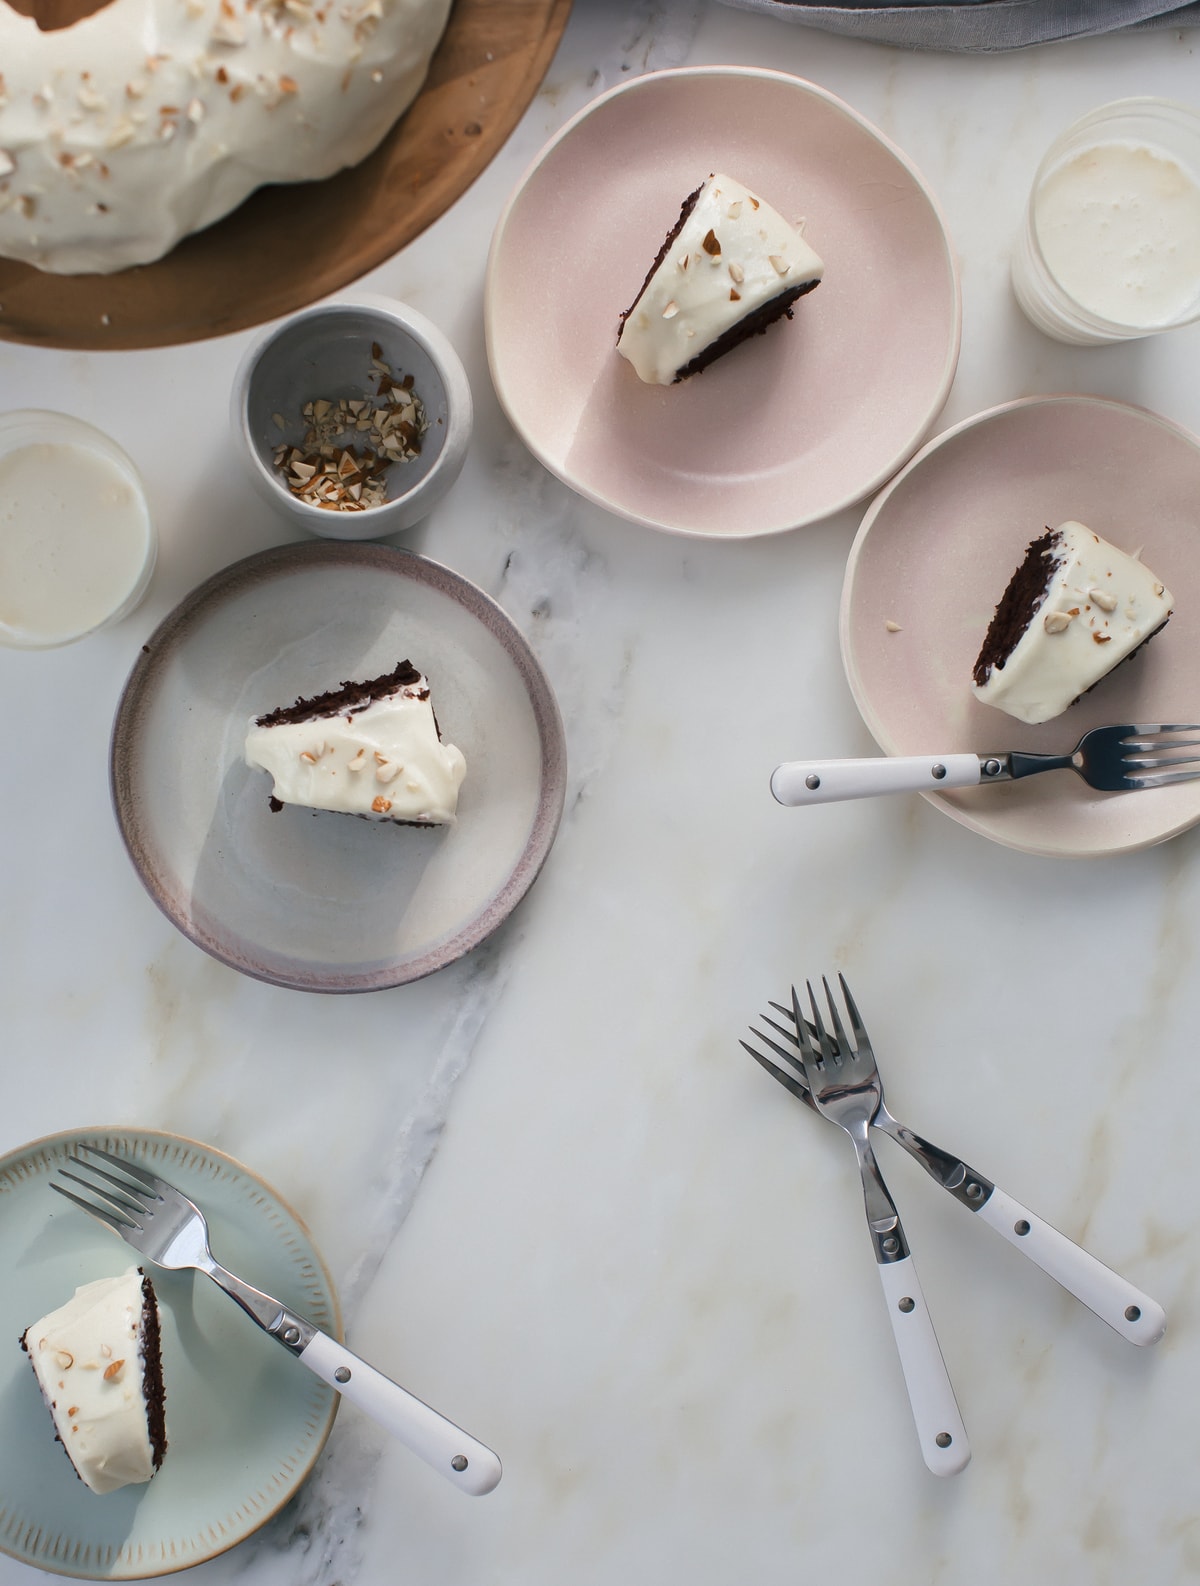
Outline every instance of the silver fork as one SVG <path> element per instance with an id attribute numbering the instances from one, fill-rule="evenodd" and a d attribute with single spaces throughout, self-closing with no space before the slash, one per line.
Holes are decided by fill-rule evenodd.
<path id="1" fill-rule="evenodd" d="M 1163 1337 L 1167 1322 L 1161 1305 L 1021 1204 L 966 1163 L 920 1136 L 893 1116 L 887 1105 L 878 1070 L 879 1102 L 871 1124 L 897 1141 L 939 1185 L 1007 1240 L 1129 1342 L 1142 1346 L 1155 1343 Z M 787 1027 L 764 1014 L 761 1020 L 785 1040 L 786 1047 L 761 1031 L 752 1032 L 787 1066 L 786 1070 L 743 1040 L 745 1050 L 794 1095 L 816 1110 L 816 1104 L 804 1080 L 793 1010 L 773 1001 L 770 1006 L 791 1022 Z"/>
<path id="2" fill-rule="evenodd" d="M 1056 755 L 1009 751 L 993 754 L 960 753 L 785 762 L 774 770 L 769 786 L 779 803 L 790 806 L 840 801 L 887 793 L 938 791 L 1016 780 L 1055 769 L 1072 769 L 1096 790 L 1116 792 L 1160 787 L 1200 778 L 1200 726 L 1183 724 L 1124 724 L 1097 727 L 1084 734 L 1071 753 Z"/>
<path id="3" fill-rule="evenodd" d="M 324 1381 L 357 1406 L 462 1491 L 475 1496 L 490 1492 L 501 1478 L 501 1464 L 495 1453 L 277 1300 L 224 1269 L 212 1255 L 206 1218 L 196 1205 L 175 1187 L 139 1164 L 86 1143 L 77 1148 L 105 1161 L 107 1169 L 74 1154 L 67 1160 L 82 1173 L 59 1169 L 60 1176 L 88 1190 L 87 1198 L 55 1181 L 49 1187 L 119 1234 L 122 1239 L 150 1261 L 169 1270 L 193 1268 L 207 1275 L 264 1330 Z"/>
<path id="4" fill-rule="evenodd" d="M 869 1039 L 844 979 L 838 979 L 856 1041 L 851 1045 L 827 980 L 822 980 L 837 1045 L 825 1028 L 811 984 L 807 986 L 812 1016 L 811 1024 L 802 1016 L 797 993 L 792 989 L 800 1061 L 808 1091 L 817 1110 L 845 1130 L 854 1144 L 874 1251 L 924 1462 L 935 1475 L 950 1476 L 963 1470 L 971 1458 L 967 1436 L 896 1208 L 880 1173 L 869 1138 L 869 1126 L 880 1101 L 875 1061 Z"/>

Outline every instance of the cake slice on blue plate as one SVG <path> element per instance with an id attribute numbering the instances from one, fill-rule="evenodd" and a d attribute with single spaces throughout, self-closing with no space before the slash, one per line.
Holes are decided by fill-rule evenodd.
<path id="1" fill-rule="evenodd" d="M 68 1302 L 27 1327 L 19 1342 L 29 1358 L 54 1424 L 55 1433 L 81 1480 L 95 1493 L 103 1495 L 127 1485 L 148 1482 L 162 1464 L 167 1448 L 158 1304 L 152 1282 L 135 1266 L 123 1274 L 81 1285 Z"/>

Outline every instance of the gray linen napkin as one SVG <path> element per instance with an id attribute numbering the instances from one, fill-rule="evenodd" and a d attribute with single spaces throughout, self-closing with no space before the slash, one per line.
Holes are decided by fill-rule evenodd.
<path id="1" fill-rule="evenodd" d="M 1200 26 L 1200 0 L 1185 4 L 1162 0 L 964 0 L 954 5 L 932 0 L 905 5 L 877 6 L 866 0 L 845 0 L 840 4 L 811 3 L 807 0 L 723 0 L 727 4 L 835 33 L 906 47 L 950 51 L 1004 51 L 1042 43 L 1132 29 L 1163 27 L 1184 28 Z"/>

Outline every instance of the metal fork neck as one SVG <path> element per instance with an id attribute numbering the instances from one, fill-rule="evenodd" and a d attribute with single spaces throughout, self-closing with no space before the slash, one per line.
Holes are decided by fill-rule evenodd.
<path id="1" fill-rule="evenodd" d="M 993 1193 L 994 1184 L 959 1159 L 935 1146 L 890 1116 L 877 1116 L 876 1123 L 907 1149 L 939 1184 L 972 1211 L 978 1211 Z"/>
<path id="2" fill-rule="evenodd" d="M 1027 753 L 1014 751 L 1003 757 L 990 757 L 1002 759 L 1006 773 L 984 778 L 989 781 L 1014 780 L 1049 770 L 1075 768 L 1074 754 L 1056 755 Z"/>
<path id="3" fill-rule="evenodd" d="M 875 1250 L 876 1263 L 883 1265 L 906 1259 L 909 1251 L 896 1207 L 881 1176 L 867 1132 L 868 1126 L 864 1120 L 860 1129 L 850 1130 L 855 1147 L 862 1181 L 865 1208 Z"/>
<path id="4" fill-rule="evenodd" d="M 214 1261 L 200 1268 L 263 1329 L 293 1353 L 299 1356 L 319 1331 L 303 1318 L 293 1313 L 279 1301 L 242 1280 Z"/>

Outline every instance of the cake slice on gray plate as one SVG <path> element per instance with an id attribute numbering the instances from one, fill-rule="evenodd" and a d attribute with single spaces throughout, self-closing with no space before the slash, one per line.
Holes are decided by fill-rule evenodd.
<path id="1" fill-rule="evenodd" d="M 390 673 L 360 682 L 345 682 L 337 689 L 278 708 L 250 721 L 243 752 L 248 766 L 268 772 L 274 780 L 270 806 L 277 810 L 288 804 L 414 826 L 453 825 L 466 764 L 460 749 L 442 740 L 426 677 L 406 659 Z"/>

